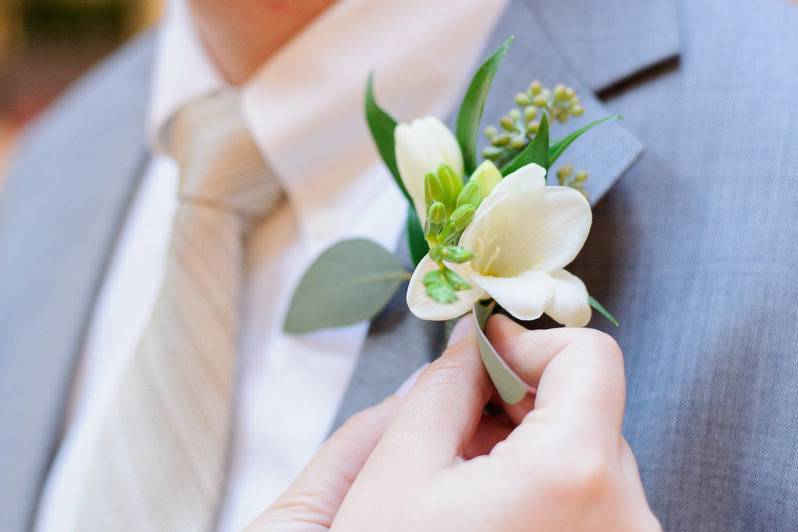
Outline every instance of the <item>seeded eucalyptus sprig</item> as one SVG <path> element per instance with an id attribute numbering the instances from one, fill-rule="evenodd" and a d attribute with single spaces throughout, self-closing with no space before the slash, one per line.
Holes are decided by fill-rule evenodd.
<path id="1" fill-rule="evenodd" d="M 584 170 L 580 170 L 574 173 L 574 168 L 572 164 L 568 163 L 562 166 L 557 170 L 556 175 L 559 186 L 567 186 L 575 189 L 583 194 L 587 199 L 587 193 L 584 186 L 589 174 Z"/>
<path id="2" fill-rule="evenodd" d="M 499 167 L 510 161 L 527 146 L 534 137 L 540 127 L 542 115 L 545 114 L 550 124 L 554 122 L 565 123 L 571 116 L 581 116 L 585 111 L 573 88 L 558 83 L 551 91 L 536 80 L 531 83 L 526 91 L 520 92 L 515 96 L 516 107 L 499 119 L 499 127 L 489 126 L 485 128 L 484 134 L 492 144 L 482 151 L 483 157 L 492 161 Z"/>

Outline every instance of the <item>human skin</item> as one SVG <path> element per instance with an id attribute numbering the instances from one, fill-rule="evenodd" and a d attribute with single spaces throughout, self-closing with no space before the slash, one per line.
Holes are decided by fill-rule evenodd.
<path id="1" fill-rule="evenodd" d="M 201 40 L 209 55 L 228 82 L 235 86 L 246 82 L 257 69 L 287 42 L 332 4 L 335 0 L 189 0 L 190 11 Z"/>
<path id="2" fill-rule="evenodd" d="M 471 320 L 460 321 L 443 356 L 424 370 L 406 396 L 391 396 L 382 403 L 355 416 L 331 437 L 292 486 L 248 530 L 253 531 L 444 531 L 625 531 L 661 530 L 648 506 L 633 454 L 620 433 L 625 401 L 625 384 L 621 351 L 608 335 L 588 329 L 560 329 L 529 331 L 501 315 L 490 319 L 487 331 L 492 343 L 519 374 L 537 388 L 537 395 L 513 406 L 505 405 L 504 415 L 486 416 L 485 404 L 498 400 L 482 365 Z"/>

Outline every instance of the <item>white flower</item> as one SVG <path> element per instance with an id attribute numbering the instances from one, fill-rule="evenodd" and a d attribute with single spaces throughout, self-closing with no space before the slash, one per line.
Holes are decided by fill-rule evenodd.
<path id="1" fill-rule="evenodd" d="M 424 320 L 445 320 L 455 318 L 469 311 L 478 300 L 491 297 L 512 315 L 521 320 L 538 319 L 544 312 L 558 322 L 568 326 L 585 326 L 592 317 L 586 288 L 580 279 L 562 269 L 574 259 L 584 244 L 592 222 L 591 208 L 583 195 L 569 187 L 545 186 L 545 169 L 530 163 L 504 178 L 478 208 L 471 224 L 462 235 L 459 245 L 473 252 L 475 256 L 469 264 L 448 265 L 472 285 L 472 289 L 457 292 L 458 301 L 451 303 L 439 303 L 428 297 L 423 281 L 424 274 L 438 266 L 427 256 L 423 259 L 412 276 L 407 294 L 408 306 L 415 315 Z"/>
<path id="2" fill-rule="evenodd" d="M 456 139 L 446 126 L 433 116 L 414 120 L 411 124 L 399 124 L 395 130 L 395 150 L 398 169 L 406 189 L 413 200 L 419 219 L 423 228 L 427 214 L 427 208 L 425 203 L 424 180 L 427 173 L 435 173 L 441 163 L 449 166 L 460 179 L 463 175 L 463 157 Z"/>

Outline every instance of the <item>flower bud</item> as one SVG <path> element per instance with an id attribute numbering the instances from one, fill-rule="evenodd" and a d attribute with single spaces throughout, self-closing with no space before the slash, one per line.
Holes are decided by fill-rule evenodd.
<path id="1" fill-rule="evenodd" d="M 429 208 L 426 222 L 425 233 L 427 235 L 437 235 L 442 231 L 446 223 L 448 216 L 446 205 L 438 201 L 434 201 Z"/>
<path id="2" fill-rule="evenodd" d="M 547 99 L 544 95 L 540 94 L 533 99 L 533 105 L 539 107 L 546 107 L 548 103 Z"/>
<path id="3" fill-rule="evenodd" d="M 502 128 L 509 132 L 515 131 L 516 127 L 515 121 L 509 116 L 502 116 L 499 122 Z"/>
<path id="4" fill-rule="evenodd" d="M 527 142 L 525 136 L 517 136 L 513 137 L 510 143 L 511 148 L 515 150 L 521 150 L 526 146 Z"/>
<path id="5" fill-rule="evenodd" d="M 498 133 L 497 129 L 493 126 L 487 126 L 484 131 L 486 138 L 491 139 L 497 135 Z"/>
<path id="6" fill-rule="evenodd" d="M 430 206 L 435 202 L 440 202 L 446 205 L 446 193 L 442 184 L 438 176 L 432 173 L 428 173 L 425 177 L 424 185 L 425 187 L 425 199 L 426 205 Z"/>
<path id="7" fill-rule="evenodd" d="M 458 196 L 463 187 L 463 182 L 449 166 L 443 164 L 438 167 L 437 174 L 444 192 L 444 199 L 442 201 L 448 208 L 452 209 L 455 207 Z"/>
<path id="8" fill-rule="evenodd" d="M 499 157 L 504 151 L 504 149 L 493 146 L 489 146 L 482 150 L 482 156 L 486 159 L 495 159 Z"/>
<path id="9" fill-rule="evenodd" d="M 456 232 L 460 232 L 465 230 L 473 219 L 475 208 L 469 204 L 464 204 L 457 208 L 451 215 L 450 220 Z"/>
<path id="10" fill-rule="evenodd" d="M 524 92 L 520 92 L 516 94 L 514 99 L 516 103 L 517 104 L 521 106 L 525 106 L 530 104 L 531 100 L 528 94 Z"/>
<path id="11" fill-rule="evenodd" d="M 542 89 L 542 85 L 539 81 L 535 80 L 530 84 L 529 91 L 534 95 L 536 95 L 540 93 Z"/>
<path id="12" fill-rule="evenodd" d="M 535 119 L 536 118 L 538 113 L 538 109 L 536 107 L 529 105 L 531 106 L 527 106 L 524 110 L 524 116 L 526 121 L 528 122 Z"/>
<path id="13" fill-rule="evenodd" d="M 470 205 L 475 208 L 478 207 L 482 200 L 479 183 L 470 179 L 469 181 L 463 188 L 457 198 L 457 207 L 460 207 L 464 205 Z"/>
<path id="14" fill-rule="evenodd" d="M 486 198 L 492 191 L 495 186 L 501 181 L 502 177 L 501 173 L 497 167 L 490 161 L 485 161 L 479 165 L 470 178 L 469 182 L 475 182 L 479 184 L 479 187 L 481 198 Z"/>

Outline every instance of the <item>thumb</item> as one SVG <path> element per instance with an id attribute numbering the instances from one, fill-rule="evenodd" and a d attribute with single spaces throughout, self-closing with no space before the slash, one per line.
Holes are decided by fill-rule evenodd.
<path id="1" fill-rule="evenodd" d="M 396 476 L 418 475 L 450 465 L 460 457 L 477 430 L 483 410 L 491 395 L 492 388 L 478 351 L 473 316 L 463 317 L 453 332 L 450 344 L 442 356 L 425 369 L 403 401 L 402 406 L 374 453 L 376 461 L 385 467 L 398 468 Z"/>
<path id="2" fill-rule="evenodd" d="M 347 492 L 374 448 L 378 443 L 399 405 L 401 399 L 394 395 L 375 406 L 356 414 L 334 433 L 283 495 L 254 522 L 247 528 L 247 532 L 266 531 L 275 532 L 328 530 Z"/>

